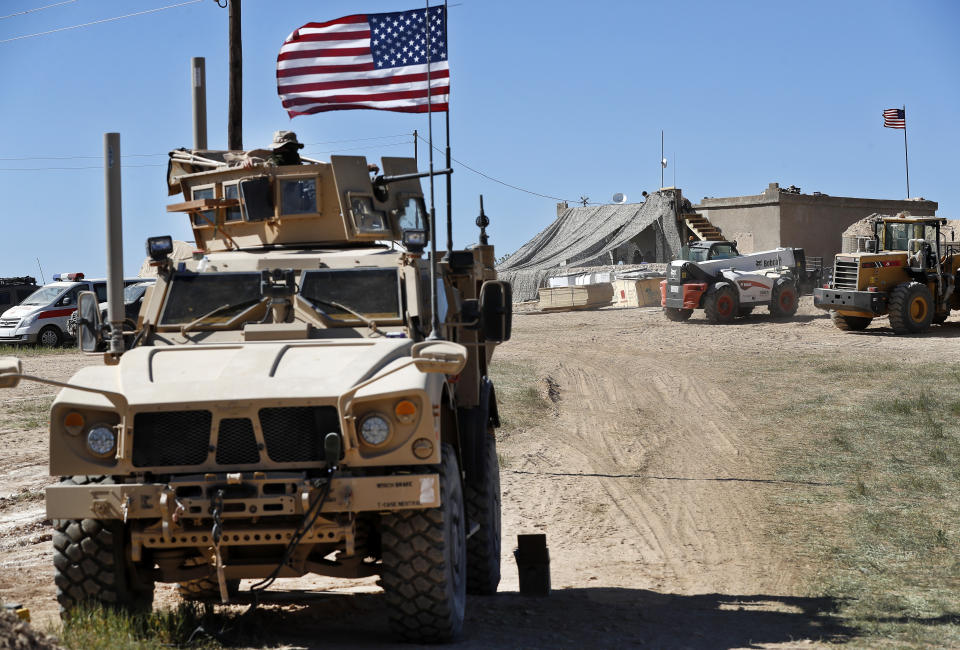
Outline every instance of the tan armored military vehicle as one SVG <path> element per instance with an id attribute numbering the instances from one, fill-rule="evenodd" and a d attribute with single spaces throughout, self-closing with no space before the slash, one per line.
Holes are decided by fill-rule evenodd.
<path id="1" fill-rule="evenodd" d="M 237 595 L 241 579 L 256 579 L 251 589 L 263 589 L 275 579 L 315 574 L 352 579 L 379 574 L 394 631 L 409 641 L 443 641 L 455 637 L 462 627 L 466 593 L 495 593 L 500 577 L 500 493 L 494 429 L 499 424 L 495 391 L 487 373 L 495 345 L 509 338 L 511 314 L 510 286 L 495 279 L 493 246 L 483 244 L 445 254 L 433 270 L 423 251 L 429 240 L 429 222 L 414 159 L 384 158 L 384 175 L 372 179 L 364 157 L 337 156 L 327 163 L 245 169 L 180 151 L 168 170 L 171 193 L 182 193 L 184 201 L 167 209 L 188 214 L 198 250 L 191 261 L 172 263 L 169 236 L 147 240 L 159 279 L 146 295 L 134 331 L 124 333 L 119 351 L 92 294 L 82 296 L 79 339 L 84 350 L 95 350 L 105 336 L 112 341 L 104 365 L 81 369 L 55 398 L 50 417 L 50 473 L 65 479 L 47 491 L 47 514 L 54 522 L 54 564 L 59 603 L 65 612 L 87 599 L 137 609 L 151 607 L 155 582 L 177 582 L 184 598 L 227 600 Z M 6 359 L 0 381 L 10 386 L 23 377 L 18 361 Z"/>

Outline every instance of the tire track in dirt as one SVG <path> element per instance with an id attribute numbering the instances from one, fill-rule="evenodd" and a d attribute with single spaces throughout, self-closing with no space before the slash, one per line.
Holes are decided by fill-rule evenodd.
<path id="1" fill-rule="evenodd" d="M 687 375 L 655 366 L 612 374 L 610 368 L 629 368 L 634 364 L 614 363 L 593 369 L 593 380 L 587 380 L 583 364 L 578 367 L 573 383 L 581 394 L 583 408 L 577 411 L 577 416 L 586 418 L 575 430 L 595 452 L 594 470 L 617 475 L 627 470 L 622 461 L 625 457 L 616 441 L 623 427 L 622 404 L 648 401 L 661 406 L 656 412 L 668 415 L 664 420 L 648 420 L 638 432 L 654 443 L 644 464 L 648 473 L 658 467 L 664 469 L 667 476 L 730 476 L 729 460 L 739 455 L 729 433 L 712 416 L 717 413 L 723 422 L 737 422 L 732 401 L 719 389 L 704 390 Z M 718 522 L 745 522 L 745 513 L 735 500 L 713 499 L 709 509 L 702 507 L 698 488 L 685 485 L 664 490 L 661 481 L 600 478 L 605 492 L 645 543 L 645 558 L 658 583 L 687 589 L 692 568 L 722 565 L 727 559 L 721 549 L 743 548 L 746 536 L 739 526 L 718 526 Z M 679 426 L 675 413 L 701 415 L 698 427 Z M 689 449 L 706 450 L 694 456 L 698 462 L 690 463 Z M 657 381 L 647 382 L 637 378 L 655 376 Z"/>

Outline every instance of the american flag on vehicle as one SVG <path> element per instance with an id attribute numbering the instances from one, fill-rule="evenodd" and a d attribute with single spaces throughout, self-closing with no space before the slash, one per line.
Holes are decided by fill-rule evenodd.
<path id="1" fill-rule="evenodd" d="M 901 129 L 905 129 L 905 109 L 894 109 L 886 109 L 883 111 L 884 123 L 884 127 Z"/>
<path id="2" fill-rule="evenodd" d="M 428 62 L 431 111 L 448 110 L 449 92 L 445 6 L 399 12 L 353 15 L 321 23 L 309 23 L 294 31 L 286 40 L 280 51 L 277 62 L 278 94 L 290 117 L 333 110 L 366 109 L 412 112 L 428 112 Z"/>

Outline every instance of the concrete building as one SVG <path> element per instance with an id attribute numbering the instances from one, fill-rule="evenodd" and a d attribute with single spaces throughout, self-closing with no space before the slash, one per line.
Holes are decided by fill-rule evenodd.
<path id="1" fill-rule="evenodd" d="M 778 183 L 770 183 L 767 189 L 760 195 L 719 198 L 705 198 L 693 208 L 721 230 L 725 239 L 737 241 L 739 250 L 744 253 L 770 249 L 780 246 L 802 247 L 807 255 L 823 257 L 825 263 L 841 250 L 842 233 L 851 224 L 871 214 L 895 214 L 906 211 L 915 216 L 935 215 L 939 204 L 921 198 L 902 200 L 870 199 L 833 196 L 819 193 L 801 194 L 798 187 L 780 188 Z"/>

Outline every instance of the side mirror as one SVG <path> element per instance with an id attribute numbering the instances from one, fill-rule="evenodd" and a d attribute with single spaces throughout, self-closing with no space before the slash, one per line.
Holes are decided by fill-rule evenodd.
<path id="1" fill-rule="evenodd" d="M 0 360 L 0 388 L 12 388 L 18 385 L 20 380 L 20 376 L 22 373 L 22 365 L 20 359 L 13 357 L 2 357 Z"/>
<path id="2" fill-rule="evenodd" d="M 77 340 L 82 352 L 96 352 L 102 341 L 101 324 L 99 305 L 96 293 L 87 291 L 79 293 L 78 305 Z"/>
<path id="3" fill-rule="evenodd" d="M 512 322 L 512 287 L 508 282 L 500 281 L 488 281 L 483 283 L 480 293 L 480 327 L 484 340 L 492 342 L 503 342 L 510 339 Z"/>
<path id="4" fill-rule="evenodd" d="M 450 375 L 455 375 L 461 372 L 466 364 L 467 358 L 467 352 L 465 347 L 459 344 L 447 341 L 424 341 L 413 345 L 412 352 L 412 357 L 414 364 L 420 372 L 431 373 L 440 373 Z"/>

